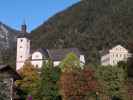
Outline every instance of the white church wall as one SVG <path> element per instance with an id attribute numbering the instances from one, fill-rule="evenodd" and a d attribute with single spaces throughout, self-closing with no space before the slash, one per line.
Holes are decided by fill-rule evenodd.
<path id="1" fill-rule="evenodd" d="M 80 55 L 80 59 L 79 57 L 81 66 L 83 66 L 85 63 L 85 59 L 84 55 Z"/>
<path id="2" fill-rule="evenodd" d="M 16 64 L 16 70 L 18 70 L 23 67 L 25 61 L 29 58 L 30 54 L 30 40 L 29 40 L 26 38 L 18 38 L 17 41 L 17 51 Z"/>
<path id="3" fill-rule="evenodd" d="M 44 60 L 46 60 L 49 58 L 45 59 L 43 53 L 39 51 L 33 52 L 35 53 L 30 54 L 30 40 L 28 38 L 24 37 L 22 38 L 18 38 L 17 41 L 17 49 L 16 64 L 16 70 L 20 70 L 23 66 L 26 60 L 30 58 L 31 56 L 31 63 L 34 67 L 41 68 L 43 65 Z M 85 63 L 85 59 L 84 55 L 80 55 L 79 59 L 80 61 L 81 66 L 83 66 Z M 58 66 L 59 65 L 61 61 L 53 61 L 53 65 L 56 66 Z"/>
<path id="4" fill-rule="evenodd" d="M 16 69 L 17 70 L 21 69 L 23 67 L 24 63 L 25 62 L 19 62 L 15 65 L 17 66 Z"/>
<path id="5" fill-rule="evenodd" d="M 53 61 L 53 66 L 55 67 L 59 65 L 61 61 Z"/>
<path id="6" fill-rule="evenodd" d="M 32 56 L 32 62 L 31 60 L 32 65 L 34 65 L 36 67 L 41 68 L 43 64 L 43 54 L 41 52 L 37 51 L 33 53 Z"/>

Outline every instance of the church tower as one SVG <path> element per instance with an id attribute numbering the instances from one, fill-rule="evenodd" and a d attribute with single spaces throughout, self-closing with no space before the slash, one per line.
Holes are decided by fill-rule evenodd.
<path id="1" fill-rule="evenodd" d="M 24 23 L 21 27 L 22 34 L 21 32 L 19 37 L 18 35 L 17 42 L 17 47 L 16 62 L 16 70 L 20 70 L 23 66 L 26 60 L 29 58 L 30 54 L 30 41 L 26 35 L 28 35 L 28 33 L 26 31 L 26 26 Z"/>
<path id="2" fill-rule="evenodd" d="M 27 26 L 25 22 L 25 20 L 21 26 L 21 32 L 23 33 L 27 33 Z"/>

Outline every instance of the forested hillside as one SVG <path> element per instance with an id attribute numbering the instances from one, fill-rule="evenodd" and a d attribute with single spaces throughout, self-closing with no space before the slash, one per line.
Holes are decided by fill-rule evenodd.
<path id="1" fill-rule="evenodd" d="M 47 48 L 61 48 L 72 47 L 76 47 L 80 48 L 83 53 L 85 53 L 88 62 L 98 62 L 99 60 L 99 51 L 113 46 L 117 44 L 121 44 L 126 46 L 127 42 L 129 39 L 133 39 L 133 0 L 84 0 L 63 11 L 50 18 L 49 20 L 38 27 L 31 32 L 32 46 L 32 48 L 38 48 L 42 47 Z M 42 12 L 42 14 L 44 13 L 46 12 Z"/>

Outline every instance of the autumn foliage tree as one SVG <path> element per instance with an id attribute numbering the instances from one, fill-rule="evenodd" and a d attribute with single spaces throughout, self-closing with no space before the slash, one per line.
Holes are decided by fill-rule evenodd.
<path id="1" fill-rule="evenodd" d="M 84 100 L 92 93 L 96 91 L 96 82 L 94 76 L 94 71 L 89 68 L 87 68 L 87 67 L 82 70 L 81 68 L 80 70 L 80 65 L 74 62 L 79 62 L 78 59 L 75 54 L 69 54 L 65 59 L 64 61 L 63 59 L 63 62 L 65 66 L 60 66 L 62 67 L 66 70 L 62 70 L 62 72 L 60 78 L 60 83 L 59 81 L 60 87 L 60 92 L 64 100 Z M 76 58 L 72 60 L 73 57 Z M 67 63 L 69 62 L 73 62 L 71 63 Z M 65 62 L 66 60 L 67 62 Z M 69 59 L 70 58 L 72 59 Z M 68 64 L 65 64 L 66 63 Z"/>
<path id="2" fill-rule="evenodd" d="M 36 100 L 38 100 L 39 95 L 38 92 L 40 84 L 39 81 L 40 83 L 40 76 L 38 72 L 34 67 L 29 61 L 26 61 L 23 67 L 19 72 L 21 77 L 22 77 L 22 80 L 17 80 L 16 83 L 19 88 L 26 93 L 28 94 L 25 96 L 30 95 Z"/>

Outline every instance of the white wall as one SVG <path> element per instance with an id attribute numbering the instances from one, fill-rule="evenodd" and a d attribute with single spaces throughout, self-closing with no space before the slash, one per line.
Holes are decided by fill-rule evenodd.
<path id="1" fill-rule="evenodd" d="M 58 66 L 60 63 L 60 61 L 54 61 L 53 64 L 54 67 Z"/>
<path id="2" fill-rule="evenodd" d="M 17 51 L 16 64 L 16 70 L 18 70 L 23 67 L 25 61 L 29 58 L 30 54 L 30 40 L 26 38 L 18 38 L 17 41 Z"/>
<path id="3" fill-rule="evenodd" d="M 118 62 L 122 61 L 126 61 L 130 54 L 129 54 L 128 50 L 121 46 L 122 45 L 118 45 L 113 48 L 109 50 L 109 53 L 101 57 L 101 64 L 104 65 L 114 65 L 118 64 Z"/>
<path id="4" fill-rule="evenodd" d="M 33 53 L 32 56 L 32 61 L 31 59 L 32 66 L 33 64 L 35 68 L 36 67 L 41 68 L 43 64 L 43 54 L 41 52 L 37 51 Z"/>
<path id="5" fill-rule="evenodd" d="M 85 59 L 84 55 L 80 55 L 80 65 L 82 68 L 85 64 Z"/>
<path id="6" fill-rule="evenodd" d="M 110 54 L 106 54 L 102 56 L 101 61 L 102 65 L 105 65 L 103 66 L 108 65 L 110 64 Z"/>
<path id="7" fill-rule="evenodd" d="M 85 59 L 84 55 L 80 55 L 80 59 L 79 57 L 81 67 L 83 67 L 85 64 Z M 59 65 L 61 61 L 54 61 L 53 63 L 54 67 L 58 66 Z"/>

